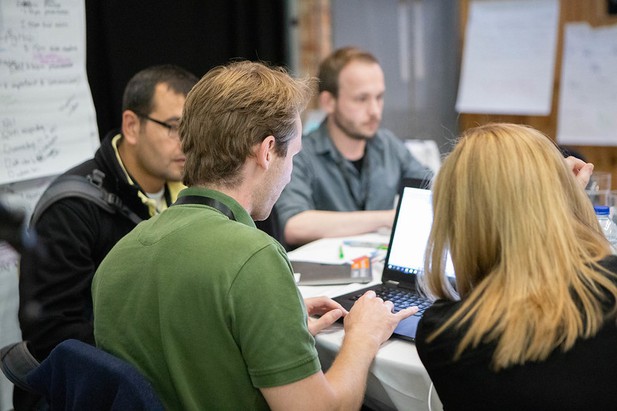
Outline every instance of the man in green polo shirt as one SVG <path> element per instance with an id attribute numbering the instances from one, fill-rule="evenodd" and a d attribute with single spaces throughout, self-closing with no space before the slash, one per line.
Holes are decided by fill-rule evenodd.
<path id="1" fill-rule="evenodd" d="M 114 247 L 97 270 L 93 284 L 95 340 L 101 348 L 136 365 L 152 383 L 167 409 L 312 409 L 359 408 L 363 398 L 368 369 L 382 342 L 386 341 L 400 320 L 413 314 L 416 308 L 392 314 L 392 304 L 378 299 L 371 291 L 361 298 L 349 313 L 327 297 L 303 301 L 295 284 L 291 266 L 282 246 L 262 231 L 256 229 L 253 220 L 264 220 L 290 178 L 294 155 L 301 151 L 301 113 L 310 96 L 309 80 L 295 80 L 285 72 L 260 63 L 238 62 L 210 70 L 188 94 L 180 126 L 181 145 L 186 156 L 184 183 L 189 187 L 181 192 L 177 204 L 146 222 L 140 224 Z M 345 339 L 338 357 L 326 374 L 321 371 L 313 335 L 336 320 L 345 314 Z M 312 314 L 322 315 L 319 320 L 309 319 Z"/>

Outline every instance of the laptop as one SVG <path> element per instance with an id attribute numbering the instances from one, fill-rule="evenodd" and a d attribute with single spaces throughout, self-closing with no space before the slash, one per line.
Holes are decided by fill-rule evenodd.
<path id="1" fill-rule="evenodd" d="M 432 207 L 431 192 L 428 188 L 428 181 L 418 179 L 405 179 L 400 190 L 394 223 L 391 231 L 389 247 L 385 258 L 382 276 L 382 283 L 333 298 L 348 310 L 352 308 L 354 302 L 368 290 L 375 290 L 382 298 L 394 301 L 400 293 L 410 295 L 415 301 L 408 305 L 404 303 L 399 307 L 395 302 L 395 312 L 408 306 L 418 306 L 419 310 L 416 314 L 400 322 L 394 331 L 393 337 L 414 341 L 418 323 L 425 309 L 433 303 L 418 291 L 418 277 L 424 273 L 424 255 L 432 223 Z M 451 259 L 447 259 L 446 272 L 450 278 L 455 277 Z"/>

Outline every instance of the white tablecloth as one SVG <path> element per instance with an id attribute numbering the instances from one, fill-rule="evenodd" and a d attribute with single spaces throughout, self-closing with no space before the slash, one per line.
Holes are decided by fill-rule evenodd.
<path id="1" fill-rule="evenodd" d="M 377 355 L 370 369 L 366 395 L 366 404 L 375 409 L 385 409 L 435 411 L 443 409 L 435 391 L 431 387 L 431 381 L 419 357 L 414 343 L 394 338 L 384 343 Z M 336 323 L 316 337 L 316 343 L 323 369 L 328 370 L 340 348 L 344 334 L 342 324 Z M 356 284 L 352 286 L 311 287 L 307 286 L 299 287 L 304 297 L 322 295 L 334 296 L 366 285 Z M 431 393 L 429 404 L 429 391 Z"/>
<path id="2" fill-rule="evenodd" d="M 381 410 L 396 409 L 401 410 L 436 411 L 442 410 L 442 406 L 435 391 L 432 386 L 429 376 L 420 360 L 414 343 L 394 338 L 384 343 L 377 355 L 372 365 L 369 373 L 365 403 L 372 408 Z M 324 372 L 331 365 L 340 348 L 344 334 L 342 324 L 336 323 L 316 337 L 317 347 Z M 366 284 L 349 284 L 347 285 L 315 286 L 303 286 L 299 287 L 303 297 L 309 297 L 323 295 L 332 297 L 346 293 L 366 286 Z M 373 264 L 374 282 L 381 281 L 382 264 Z M 291 261 L 299 253 L 293 250 L 290 254 Z"/>

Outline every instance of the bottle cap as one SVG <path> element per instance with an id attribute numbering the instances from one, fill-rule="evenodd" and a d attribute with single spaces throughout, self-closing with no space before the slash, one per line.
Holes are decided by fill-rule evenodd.
<path id="1" fill-rule="evenodd" d="M 596 214 L 597 215 L 608 215 L 610 214 L 609 210 L 610 210 L 608 206 L 597 205 L 593 207 Z"/>

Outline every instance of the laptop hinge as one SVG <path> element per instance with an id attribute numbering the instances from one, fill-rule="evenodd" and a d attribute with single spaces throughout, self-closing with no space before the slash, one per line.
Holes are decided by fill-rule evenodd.
<path id="1" fill-rule="evenodd" d="M 387 280 L 385 283 L 386 285 L 397 286 L 399 285 L 399 282 L 391 280 Z"/>

